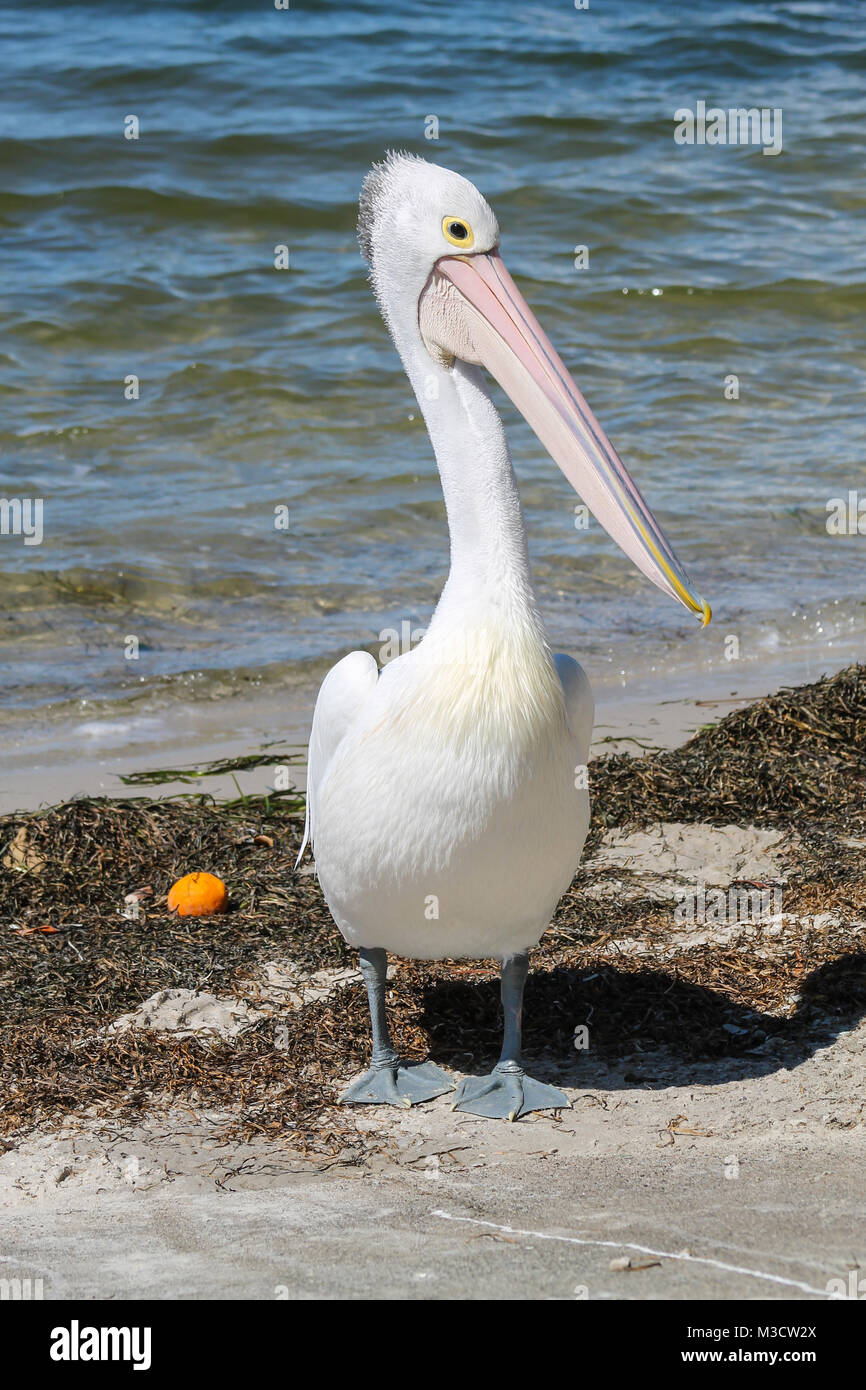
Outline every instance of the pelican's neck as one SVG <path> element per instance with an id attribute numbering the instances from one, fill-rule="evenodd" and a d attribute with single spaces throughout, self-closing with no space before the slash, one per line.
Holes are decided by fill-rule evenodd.
<path id="1" fill-rule="evenodd" d="M 536 750 L 539 737 L 550 747 L 550 729 L 566 723 L 563 694 L 533 588 L 523 515 L 503 427 L 479 370 L 458 361 L 449 369 L 434 362 L 419 342 L 417 352 L 406 351 L 394 334 L 431 437 L 441 479 L 450 531 L 451 561 L 449 576 L 423 642 L 414 651 L 430 655 L 436 677 L 423 683 L 435 728 L 463 728 L 471 742 L 477 743 L 481 726 L 486 732 L 479 745 Z"/>
<path id="2" fill-rule="evenodd" d="M 478 368 L 457 362 L 450 369 L 439 365 L 422 349 L 423 361 L 414 355 L 404 360 L 430 435 L 440 474 L 449 526 L 451 557 L 450 572 L 437 612 L 456 606 L 513 614 L 517 608 L 537 619 L 524 519 L 503 426 Z"/>

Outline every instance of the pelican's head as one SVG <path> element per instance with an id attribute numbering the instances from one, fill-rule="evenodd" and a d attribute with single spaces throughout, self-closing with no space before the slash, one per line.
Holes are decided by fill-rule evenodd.
<path id="1" fill-rule="evenodd" d="M 408 154 L 391 154 L 367 175 L 360 200 L 359 239 L 385 319 L 398 339 L 398 318 L 408 315 L 430 359 L 451 370 L 456 360 L 485 367 L 510 397 L 573 487 L 619 546 L 649 579 L 708 624 L 710 606 L 699 596 L 633 480 L 507 270 L 499 253 L 499 228 L 493 210 L 475 187 L 460 175 Z"/>
<path id="2" fill-rule="evenodd" d="M 493 211 L 474 185 L 459 174 L 406 153 L 390 154 L 382 164 L 375 165 L 365 179 L 360 199 L 358 231 L 362 253 L 369 263 L 374 287 L 386 314 L 401 295 L 418 301 L 439 260 L 449 255 L 492 252 L 499 243 L 499 227 Z"/>

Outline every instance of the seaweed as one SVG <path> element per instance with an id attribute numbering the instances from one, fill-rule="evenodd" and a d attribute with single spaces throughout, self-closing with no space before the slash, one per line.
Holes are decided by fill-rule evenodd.
<path id="1" fill-rule="evenodd" d="M 8 1145 L 29 1130 L 75 1116 L 135 1117 L 145 1107 L 178 1102 L 223 1115 L 226 1132 L 243 1138 L 263 1133 L 304 1152 L 334 1154 L 362 1143 L 350 1113 L 334 1110 L 339 1083 L 365 1064 L 370 1043 L 366 999 L 360 983 L 294 1009 L 288 1006 L 229 1041 L 107 1030 L 110 1021 L 162 988 L 177 987 L 243 995 L 258 968 L 278 960 L 307 973 L 354 963 L 354 956 L 334 926 L 314 875 L 293 869 L 303 822 L 303 796 L 294 791 L 217 802 L 206 794 L 74 800 L 56 807 L 0 817 L 0 1132 Z M 601 901 L 585 893 L 580 871 L 535 954 L 527 998 L 526 1048 L 573 1061 L 574 1026 L 592 1018 L 594 1057 L 619 1058 L 668 1046 L 682 1056 L 711 1059 L 752 1050 L 773 1037 L 804 1046 L 819 1028 L 842 1026 L 866 1009 L 866 973 L 860 948 L 866 896 L 866 667 L 855 666 L 810 685 L 784 691 L 732 713 L 673 751 L 597 758 L 590 767 L 593 808 L 589 847 L 612 826 L 644 826 L 659 820 L 753 823 L 795 828 L 798 839 L 784 906 L 798 915 L 782 939 L 752 952 L 715 942 L 672 952 L 670 913 L 649 900 Z M 497 968 L 494 962 L 400 962 L 388 996 L 396 1045 L 410 1058 L 427 1056 L 459 1068 L 490 1064 L 500 1044 Z M 219 917 L 180 920 L 167 912 L 165 898 L 172 881 L 195 867 L 219 874 L 229 887 L 230 911 Z M 623 939 L 641 943 L 642 953 L 616 953 Z"/>
<path id="2" fill-rule="evenodd" d="M 668 820 L 769 825 L 780 821 L 795 826 L 816 823 L 853 833 L 866 829 L 866 666 L 854 665 L 812 684 L 781 691 L 723 717 L 717 724 L 703 729 L 681 747 L 639 757 L 617 754 L 594 761 L 590 773 L 594 804 L 591 837 L 593 841 L 608 827 Z"/>

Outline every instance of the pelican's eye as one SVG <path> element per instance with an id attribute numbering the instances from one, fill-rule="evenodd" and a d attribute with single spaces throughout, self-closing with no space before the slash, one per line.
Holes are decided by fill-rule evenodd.
<path id="1" fill-rule="evenodd" d="M 442 225 L 443 234 L 448 242 L 464 250 L 472 247 L 474 243 L 474 235 L 468 223 L 459 217 L 446 216 L 443 220 Z"/>

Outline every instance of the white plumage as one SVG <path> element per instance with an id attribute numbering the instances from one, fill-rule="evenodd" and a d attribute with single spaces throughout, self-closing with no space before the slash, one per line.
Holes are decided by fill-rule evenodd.
<path id="1" fill-rule="evenodd" d="M 365 182 L 359 228 L 377 298 L 425 417 L 442 482 L 451 540 L 450 574 L 428 630 L 420 644 L 379 671 L 368 652 L 353 652 L 327 673 L 316 703 L 310 740 L 306 829 L 323 892 L 340 931 L 361 953 L 374 1021 L 373 1066 L 344 1099 L 407 1104 L 439 1093 L 451 1083 L 437 1068 L 404 1068 L 391 1047 L 384 1018 L 384 951 L 415 958 L 494 957 L 502 961 L 506 1030 L 502 1059 L 491 1077 L 462 1084 L 457 1106 L 483 1115 L 509 1114 L 568 1103 L 562 1093 L 526 1077 L 519 1062 L 520 1007 L 528 948 L 537 943 L 577 868 L 590 817 L 585 771 L 594 715 L 588 677 L 570 656 L 552 656 L 533 590 L 522 512 L 505 436 L 479 367 L 484 364 L 506 389 L 550 452 L 624 549 L 654 581 L 693 610 L 708 615 L 610 444 L 497 255 L 499 231 L 493 212 L 475 188 L 460 176 L 408 156 L 390 156 Z"/>
<path id="2" fill-rule="evenodd" d="M 478 629 L 464 628 L 452 654 L 449 612 L 440 610 L 427 635 L 415 649 L 386 666 L 377 681 L 375 661 L 367 653 L 353 652 L 329 672 L 317 701 L 310 744 L 309 784 L 310 832 L 324 894 L 338 927 L 349 942 L 417 958 L 508 956 L 536 944 L 577 867 L 590 816 L 586 782 L 579 770 L 586 762 L 592 722 L 592 699 L 588 680 L 578 664 L 565 656 L 553 661 L 536 614 L 490 615 L 481 599 L 477 605 Z"/>

